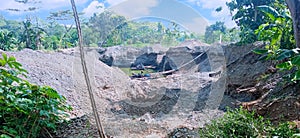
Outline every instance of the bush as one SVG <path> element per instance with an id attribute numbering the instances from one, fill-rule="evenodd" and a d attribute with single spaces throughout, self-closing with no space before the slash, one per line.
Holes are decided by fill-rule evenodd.
<path id="1" fill-rule="evenodd" d="M 222 138 L 241 138 L 248 137 L 246 138 L 257 137 L 269 137 L 276 136 L 284 138 L 292 137 L 297 131 L 296 129 L 292 128 L 289 127 L 292 126 L 287 123 L 279 124 L 278 127 L 274 127 L 269 121 L 265 119 L 261 116 L 255 116 L 254 112 L 249 112 L 241 108 L 233 110 L 228 110 L 223 117 L 216 120 L 212 121 L 212 123 L 208 125 L 204 128 L 200 130 L 200 135 L 201 137 L 210 138 L 217 138 L 215 137 Z"/>
<path id="2" fill-rule="evenodd" d="M 63 120 L 67 116 L 66 111 L 71 110 L 71 108 L 65 104 L 66 100 L 64 96 L 59 95 L 55 90 L 47 86 L 39 86 L 32 84 L 25 80 L 19 77 L 22 76 L 26 77 L 27 71 L 23 69 L 21 64 L 17 62 L 14 57 L 7 57 L 7 55 L 3 53 L 3 58 L 0 58 L 0 138 L 19 137 L 39 137 L 43 134 L 50 133 L 47 131 L 54 131 L 57 123 Z"/>

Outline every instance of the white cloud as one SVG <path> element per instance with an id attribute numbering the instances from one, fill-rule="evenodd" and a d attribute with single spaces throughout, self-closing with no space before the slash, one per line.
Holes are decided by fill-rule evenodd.
<path id="1" fill-rule="evenodd" d="M 42 8 L 45 9 L 55 9 L 65 7 L 71 7 L 71 5 L 70 0 L 43 0 L 41 4 Z M 84 4 L 89 1 L 87 0 L 75 0 L 75 4 L 78 6 L 79 5 Z"/>
<path id="2" fill-rule="evenodd" d="M 127 0 L 106 0 L 106 4 L 107 3 L 111 6 L 113 6 L 121 3 Z"/>
<path id="3" fill-rule="evenodd" d="M 28 8 L 29 6 L 30 5 L 26 5 L 21 3 L 16 2 L 13 0 L 8 0 L 6 1 L 0 1 L 0 10 L 3 11 L 1 10 L 13 9 L 17 9 L 24 10 Z"/>
<path id="4" fill-rule="evenodd" d="M 1 1 L 0 2 L 0 11 L 7 11 L 7 9 L 17 9 L 21 11 L 26 10 L 31 7 L 37 7 L 39 11 L 40 10 L 48 10 L 61 8 L 66 7 L 71 7 L 70 0 L 43 0 L 39 3 L 34 2 L 37 0 L 29 0 L 27 4 L 17 2 L 14 0 L 3 0 Z M 89 0 L 75 0 L 76 5 L 79 5 L 84 4 Z M 9 12 L 13 14 L 17 12 L 13 12 L 9 11 Z M 19 14 L 21 13 L 16 13 Z"/>
<path id="5" fill-rule="evenodd" d="M 104 4 L 97 1 L 93 1 L 88 5 L 89 6 L 82 11 L 85 13 L 85 16 L 90 17 L 95 13 L 99 13 L 103 12 L 105 7 L 104 8 Z"/>
<path id="6" fill-rule="evenodd" d="M 111 10 L 120 15 L 124 16 L 128 19 L 137 19 L 145 17 L 152 17 L 162 19 L 164 19 L 168 21 L 174 21 L 182 25 L 192 32 L 203 33 L 205 30 L 205 28 L 208 24 L 206 19 L 205 19 L 194 10 L 190 7 L 183 4 L 175 0 L 126 0 L 128 1 L 115 5 L 108 9 Z"/>
<path id="7" fill-rule="evenodd" d="M 232 0 L 186 0 L 189 2 L 195 4 L 200 7 L 204 9 L 208 9 L 212 10 L 211 15 L 212 17 L 216 18 L 221 21 L 224 21 L 225 23 L 228 27 L 232 27 L 236 25 L 235 24 L 234 21 L 231 20 L 232 16 L 231 18 L 230 12 L 226 4 L 226 2 L 230 2 Z M 217 9 L 218 7 L 222 7 L 222 11 L 218 12 L 215 11 L 216 7 Z"/>
<path id="8" fill-rule="evenodd" d="M 146 16 L 150 14 L 151 10 L 152 7 L 156 7 L 158 3 L 158 0 L 128 0 L 128 1 L 121 3 L 111 7 L 109 10 L 111 10 L 120 15 L 124 16 L 128 18 L 134 18 L 144 16 Z"/>
<path id="9" fill-rule="evenodd" d="M 203 8 L 204 9 L 210 9 L 214 10 L 212 12 L 212 16 L 215 17 L 230 16 L 230 12 L 226 5 L 226 2 L 230 2 L 232 0 L 188 0 L 188 2 L 194 3 Z M 218 7 L 222 7 L 222 11 L 218 12 L 215 11 L 216 7 L 217 9 Z"/>
<path id="10" fill-rule="evenodd" d="M 193 18 L 190 22 L 186 22 L 182 24 L 184 26 L 190 30 L 190 31 L 202 34 L 206 33 L 205 32 L 205 30 L 208 25 L 208 22 L 206 21 L 207 20 L 201 17 L 196 17 L 198 18 Z"/>

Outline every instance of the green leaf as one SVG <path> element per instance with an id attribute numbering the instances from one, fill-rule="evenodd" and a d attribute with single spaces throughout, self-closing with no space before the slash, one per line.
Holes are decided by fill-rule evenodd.
<path id="1" fill-rule="evenodd" d="M 300 70 L 298 70 L 295 74 L 293 79 L 291 80 L 295 81 L 300 80 Z"/>
<path id="2" fill-rule="evenodd" d="M 255 49 L 252 51 L 256 54 L 264 54 L 268 52 L 268 50 L 266 49 Z"/>
<path id="3" fill-rule="evenodd" d="M 287 70 L 290 70 L 292 68 L 292 64 L 291 61 L 289 61 L 276 65 L 276 68 Z"/>
<path id="4" fill-rule="evenodd" d="M 259 60 L 267 60 L 268 59 L 268 55 L 264 55 L 260 57 Z"/>
<path id="5" fill-rule="evenodd" d="M 288 58 L 290 58 L 293 54 L 294 52 L 290 50 L 283 50 L 285 51 L 281 53 L 277 58 L 277 60 L 282 60 Z"/>
<path id="6" fill-rule="evenodd" d="M 280 16 L 280 15 L 277 10 L 270 6 L 264 5 L 260 6 L 258 6 L 257 9 L 265 13 L 268 17 L 274 21 L 276 20 L 274 19 Z"/>
<path id="7" fill-rule="evenodd" d="M 293 64 L 299 66 L 300 66 L 300 55 L 293 57 L 291 61 L 292 63 Z"/>
<path id="8" fill-rule="evenodd" d="M 7 59 L 7 55 L 4 53 L 2 53 L 2 54 L 4 61 L 8 62 L 6 61 L 9 61 Z"/>
<path id="9" fill-rule="evenodd" d="M 12 56 L 10 56 L 8 60 L 9 62 L 16 61 L 16 58 Z"/>
<path id="10" fill-rule="evenodd" d="M 13 138 L 11 137 L 10 136 L 5 134 L 1 134 L 0 137 L 1 138 Z"/>
<path id="11" fill-rule="evenodd" d="M 56 91 L 51 88 L 46 88 L 46 95 L 47 95 L 51 98 L 60 99 L 61 97 Z"/>
<path id="12" fill-rule="evenodd" d="M 12 64 L 16 67 L 21 67 L 23 65 L 17 62 L 13 62 L 10 64 Z"/>
<path id="13" fill-rule="evenodd" d="M 287 18 L 287 19 L 292 20 L 292 19 L 291 15 L 287 12 L 283 12 L 282 17 Z"/>
<path id="14" fill-rule="evenodd" d="M 4 59 L 0 59 L 0 64 L 2 67 L 6 65 L 6 61 Z"/>
<path id="15" fill-rule="evenodd" d="M 13 95 L 7 95 L 6 98 L 12 101 L 14 101 L 15 98 L 17 98 Z"/>

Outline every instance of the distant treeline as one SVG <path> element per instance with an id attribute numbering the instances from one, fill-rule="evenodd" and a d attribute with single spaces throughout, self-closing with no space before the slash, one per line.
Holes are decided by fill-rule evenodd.
<path id="1" fill-rule="evenodd" d="M 94 14 L 91 18 L 81 21 L 84 41 L 86 46 L 101 46 L 106 47 L 118 45 L 142 46 L 152 44 L 175 45 L 188 39 L 194 39 L 209 43 L 219 42 L 221 38 L 222 41 L 229 42 L 236 40 L 237 34 L 237 30 L 233 33 L 231 32 L 225 27 L 224 22 L 218 22 L 208 27 L 207 27 L 205 35 L 196 34 L 187 31 L 174 22 L 162 22 L 138 21 L 128 21 L 125 17 L 106 11 L 100 14 Z M 72 13 L 69 11 L 61 11 L 52 13 L 45 21 L 37 17 L 30 17 L 23 21 L 8 20 L 3 17 L 0 17 L 0 49 L 5 50 L 19 50 L 24 48 L 53 50 L 73 47 L 77 46 L 78 39 L 76 30 L 74 25 L 59 24 L 60 20 L 67 20 L 72 21 Z"/>

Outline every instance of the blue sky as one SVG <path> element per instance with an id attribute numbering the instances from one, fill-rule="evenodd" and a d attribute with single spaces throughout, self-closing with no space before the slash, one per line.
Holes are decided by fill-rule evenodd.
<path id="1" fill-rule="evenodd" d="M 194 28 L 196 32 L 203 30 L 203 26 L 214 23 L 216 21 L 224 21 L 228 27 L 232 27 L 235 25 L 231 18 L 230 13 L 226 6 L 226 2 L 231 0 L 75 0 L 77 6 L 78 12 L 84 12 L 87 19 L 95 13 L 100 13 L 107 9 L 112 10 L 130 19 L 144 17 L 156 17 L 163 18 L 168 20 L 172 20 L 190 29 Z M 28 0 L 32 3 L 28 4 L 24 4 L 18 3 L 13 0 L 2 0 L 0 3 L 0 14 L 4 16 L 7 19 L 11 19 L 24 20 L 28 16 L 37 16 L 44 19 L 49 15 L 50 11 L 57 11 L 62 10 L 71 9 L 70 0 L 39 0 L 41 3 L 34 3 L 38 0 Z M 24 10 L 30 7 L 38 7 L 39 9 L 33 12 L 15 12 L 9 11 L 6 9 L 19 9 Z M 215 12 L 216 8 L 220 7 L 221 5 L 224 9 L 220 12 Z"/>

